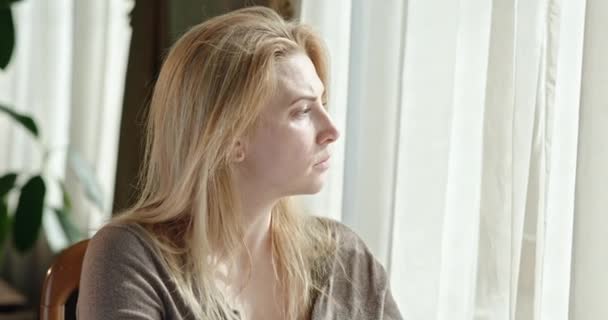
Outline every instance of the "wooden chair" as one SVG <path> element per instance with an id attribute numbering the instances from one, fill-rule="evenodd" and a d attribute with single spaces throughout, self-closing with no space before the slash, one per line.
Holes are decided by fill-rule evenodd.
<path id="1" fill-rule="evenodd" d="M 40 320 L 61 320 L 65 319 L 65 305 L 71 295 L 78 289 L 84 256 L 88 245 L 88 240 L 84 240 L 69 247 L 59 254 L 51 266 L 48 270 L 44 281 L 40 306 Z"/>

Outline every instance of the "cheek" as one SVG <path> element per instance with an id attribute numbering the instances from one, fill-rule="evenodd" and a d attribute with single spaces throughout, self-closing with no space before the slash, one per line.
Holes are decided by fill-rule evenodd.
<path id="1" fill-rule="evenodd" d="M 305 128 L 285 125 L 286 126 L 279 126 L 262 128 L 257 133 L 252 142 L 252 160 L 257 163 L 256 167 L 264 172 L 268 175 L 273 175 L 273 172 L 280 175 L 289 175 L 296 174 L 310 166 L 313 156 L 312 151 L 314 144 L 314 135 L 311 135 Z"/>

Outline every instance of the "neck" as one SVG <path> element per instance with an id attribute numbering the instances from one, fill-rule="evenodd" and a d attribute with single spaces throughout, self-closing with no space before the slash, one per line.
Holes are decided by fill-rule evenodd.
<path id="1" fill-rule="evenodd" d="M 244 234 L 244 241 L 251 254 L 253 259 L 260 253 L 268 252 L 270 248 L 271 238 L 271 215 L 273 207 L 275 206 L 279 199 L 268 192 L 265 192 L 267 189 L 251 183 L 240 171 L 235 177 L 234 185 L 237 197 L 240 205 L 241 215 L 241 221 Z"/>
<path id="2" fill-rule="evenodd" d="M 266 270 L 271 266 L 272 256 L 271 227 L 271 205 L 259 206 L 254 205 L 255 202 L 241 202 L 246 210 L 242 210 L 242 215 L 241 222 L 243 223 L 244 241 L 246 248 L 236 253 L 236 260 L 228 264 L 223 264 L 220 268 L 218 276 L 223 283 L 228 286 L 228 292 L 233 296 L 237 296 L 248 282 L 250 273 L 259 269 Z"/>
<path id="3" fill-rule="evenodd" d="M 261 200 L 266 198 L 252 190 L 239 190 L 239 198 L 241 206 L 241 210 L 244 236 L 244 240 L 252 256 L 270 249 L 272 209 L 275 205 L 277 201 L 269 200 Z"/>
<path id="4" fill-rule="evenodd" d="M 269 247 L 271 240 L 271 214 L 272 206 L 266 206 L 255 210 L 250 206 L 243 202 L 243 208 L 247 208 L 242 211 L 242 217 L 244 236 L 244 241 L 251 254 L 254 255 L 265 251 L 271 247 Z"/>

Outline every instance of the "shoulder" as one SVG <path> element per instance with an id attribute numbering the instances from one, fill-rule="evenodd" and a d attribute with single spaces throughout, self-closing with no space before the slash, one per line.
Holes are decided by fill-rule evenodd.
<path id="1" fill-rule="evenodd" d="M 136 261 L 155 259 L 156 255 L 149 237 L 143 228 L 135 224 L 131 224 L 111 223 L 101 228 L 89 241 L 85 257 L 85 261 L 93 259 L 100 263 L 107 263 L 114 262 L 118 259 L 126 259 Z"/>
<path id="2" fill-rule="evenodd" d="M 103 227 L 90 239 L 83 262 L 77 306 L 77 313 L 81 319 L 107 319 L 118 318 L 141 319 L 136 314 L 146 319 L 162 319 L 168 308 L 174 309 L 173 287 L 170 282 L 169 275 L 164 267 L 160 256 L 154 248 L 150 237 L 143 228 L 135 224 L 122 224 L 112 223 Z"/>
<path id="3" fill-rule="evenodd" d="M 364 241 L 355 231 L 343 223 L 332 219 L 317 217 L 317 221 L 326 227 L 331 234 L 335 244 L 335 248 L 333 256 L 333 267 L 330 277 L 338 278 L 348 280 L 349 285 L 359 286 L 358 282 L 365 283 L 370 280 L 379 285 L 384 286 L 387 280 L 385 269 L 376 258 Z M 374 279 L 366 279 L 371 276 Z"/>
<path id="4" fill-rule="evenodd" d="M 161 283 L 163 278 L 166 278 L 165 271 L 160 255 L 153 244 L 150 237 L 142 227 L 134 224 L 119 224 L 111 223 L 101 228 L 89 241 L 83 263 L 82 276 L 81 280 L 86 279 L 95 283 L 102 281 L 109 283 L 120 283 L 124 281 L 131 281 L 135 278 L 146 278 L 146 286 L 153 283 Z"/>
<path id="5" fill-rule="evenodd" d="M 391 294 L 388 276 L 384 267 L 374 256 L 360 236 L 349 227 L 342 223 L 328 218 L 318 218 L 319 222 L 327 226 L 336 240 L 337 246 L 328 280 L 323 293 L 316 301 L 313 308 L 313 319 L 341 318 L 348 319 L 402 319 Z"/>
<path id="6" fill-rule="evenodd" d="M 133 277 L 147 280 L 141 283 L 147 286 L 152 284 L 162 286 L 166 283 L 170 276 L 158 247 L 154 243 L 152 237 L 142 226 L 132 223 L 116 223 L 112 222 L 99 230 L 89 241 L 83 263 L 83 273 L 92 278 L 112 282 L 120 282 Z"/>
<path id="7" fill-rule="evenodd" d="M 134 224 L 118 223 L 110 223 L 99 229 L 91 239 L 88 245 L 100 246 L 98 245 L 106 246 L 111 245 L 125 247 L 123 246 L 136 245 L 143 245 L 142 232 L 139 226 Z"/>
<path id="8" fill-rule="evenodd" d="M 329 230 L 337 243 L 340 253 L 345 254 L 362 254 L 373 258 L 373 256 L 362 238 L 352 229 L 340 221 L 325 217 L 315 217 L 315 220 Z"/>

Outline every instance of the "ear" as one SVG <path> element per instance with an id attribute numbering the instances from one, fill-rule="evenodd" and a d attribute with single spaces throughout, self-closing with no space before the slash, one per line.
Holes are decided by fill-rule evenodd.
<path id="1" fill-rule="evenodd" d="M 233 145 L 232 150 L 232 162 L 238 163 L 243 161 L 245 158 L 245 147 L 244 143 L 240 140 L 237 140 L 235 144 Z"/>

